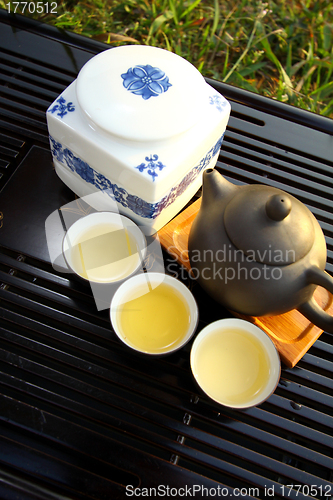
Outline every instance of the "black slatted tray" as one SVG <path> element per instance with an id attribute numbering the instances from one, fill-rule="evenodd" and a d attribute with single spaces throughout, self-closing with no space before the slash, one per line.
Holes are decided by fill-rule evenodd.
<path id="1" fill-rule="evenodd" d="M 156 488 L 155 492 L 181 494 L 184 488 L 200 487 L 195 496 L 202 499 L 211 487 L 210 494 L 241 488 L 245 498 L 267 498 L 274 487 L 274 498 L 304 499 L 311 491 L 316 498 L 333 496 L 333 382 L 333 337 L 325 332 L 294 369 L 283 369 L 281 381 L 274 395 L 259 407 L 240 412 L 228 410 L 199 395 L 189 370 L 189 345 L 176 354 L 157 361 L 138 357 L 120 344 L 110 326 L 107 312 L 97 312 L 89 286 L 84 286 L 71 276 L 55 272 L 48 260 L 43 224 L 46 212 L 71 199 L 72 193 L 58 181 L 52 168 L 45 117 L 46 108 L 76 76 L 83 64 L 106 46 L 75 35 L 70 35 L 36 22 L 0 11 L 0 218 L 0 499 L 124 499 L 137 488 Z M 217 165 L 230 181 L 241 183 L 261 182 L 282 188 L 301 199 L 314 212 L 324 231 L 328 247 L 327 272 L 333 272 L 333 229 L 332 174 L 333 128 L 331 120 L 216 82 L 209 82 L 231 101 L 232 114 Z M 200 307 L 201 326 L 226 314 L 220 307 L 208 304 L 203 292 L 194 285 L 193 290 Z M 290 484 L 301 486 L 289 491 Z"/>

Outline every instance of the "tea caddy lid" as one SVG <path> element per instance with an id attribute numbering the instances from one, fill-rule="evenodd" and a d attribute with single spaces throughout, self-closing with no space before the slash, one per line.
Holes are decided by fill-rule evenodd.
<path id="1" fill-rule="evenodd" d="M 102 129 L 104 133 L 118 136 L 124 139 L 139 141 L 147 141 L 167 139 L 186 131 L 202 118 L 208 103 L 207 85 L 203 77 L 193 65 L 179 56 L 166 50 L 150 46 L 131 45 L 108 49 L 89 60 L 80 71 L 76 84 L 76 92 L 79 105 L 93 129 Z"/>
<path id="2" fill-rule="evenodd" d="M 279 266 L 291 264 L 299 260 L 309 252 L 314 242 L 315 234 L 312 215 L 305 205 L 295 198 L 278 189 L 260 185 L 255 185 L 242 188 L 231 200 L 226 207 L 224 215 L 225 228 L 230 239 L 237 249 L 242 250 L 251 260 L 270 265 Z"/>

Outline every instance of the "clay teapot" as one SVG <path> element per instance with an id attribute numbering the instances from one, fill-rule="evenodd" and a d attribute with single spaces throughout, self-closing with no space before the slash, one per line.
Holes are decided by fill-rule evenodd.
<path id="1" fill-rule="evenodd" d="M 295 308 L 313 323 L 323 329 L 333 334 L 333 318 L 320 307 L 313 297 L 314 291 L 319 284 L 333 294 L 333 278 L 324 271 L 327 255 L 325 238 L 317 220 L 307 207 L 294 197 L 276 188 L 263 185 L 251 185 L 237 186 L 227 181 L 217 170 L 207 169 L 203 175 L 203 191 L 201 207 L 192 225 L 189 237 L 189 255 L 193 276 L 197 278 L 201 286 L 216 300 L 232 311 L 253 316 L 260 316 L 281 314 Z"/>

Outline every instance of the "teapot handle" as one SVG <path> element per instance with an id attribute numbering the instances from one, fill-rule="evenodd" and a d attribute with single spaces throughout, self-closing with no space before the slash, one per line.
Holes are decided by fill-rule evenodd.
<path id="1" fill-rule="evenodd" d="M 312 296 L 309 300 L 298 307 L 298 311 L 302 313 L 308 320 L 323 330 L 329 333 L 333 333 L 333 317 L 323 310 Z M 333 295 L 333 278 L 329 274 L 317 267 L 312 267 L 307 271 L 306 276 L 308 283 L 318 285 L 324 287 Z"/>

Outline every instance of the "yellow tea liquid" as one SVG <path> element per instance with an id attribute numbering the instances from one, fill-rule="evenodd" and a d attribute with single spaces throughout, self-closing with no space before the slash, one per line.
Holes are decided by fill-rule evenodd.
<path id="1" fill-rule="evenodd" d="M 72 266 L 75 272 L 86 279 L 96 282 L 112 282 L 126 277 L 132 273 L 137 267 L 140 258 L 134 237 L 125 229 L 115 225 L 103 223 L 90 228 L 79 236 L 74 242 L 71 249 L 71 254 Z"/>
<path id="2" fill-rule="evenodd" d="M 156 287 L 151 289 L 146 293 L 147 288 L 142 287 L 142 295 L 138 297 L 138 289 L 134 290 L 137 298 L 133 298 L 133 293 L 129 294 L 128 301 L 120 307 L 118 315 L 118 324 L 125 340 L 133 347 L 145 352 L 154 353 L 162 353 L 180 344 L 187 332 L 190 322 L 190 311 L 187 303 L 181 294 L 168 284 L 162 283 Z"/>
<path id="3" fill-rule="evenodd" d="M 251 400 L 259 394 L 265 387 L 268 381 L 270 373 L 270 367 L 268 355 L 266 351 L 255 337 L 243 329 L 229 329 L 227 330 L 219 330 L 202 339 L 197 353 L 194 370 L 198 381 L 203 390 L 215 400 L 228 405 L 251 404 Z"/>

